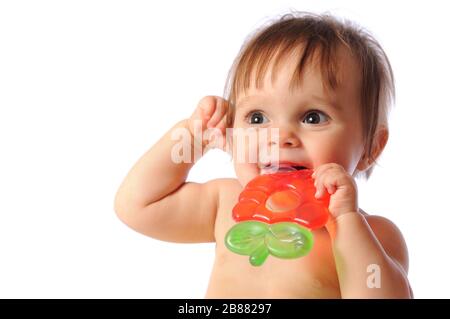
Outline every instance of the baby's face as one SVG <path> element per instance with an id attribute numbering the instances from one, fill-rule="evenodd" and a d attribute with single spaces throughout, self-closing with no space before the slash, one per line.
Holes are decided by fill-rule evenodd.
<path id="1" fill-rule="evenodd" d="M 236 134 L 233 138 L 233 152 L 235 171 L 240 182 L 243 186 L 256 176 L 268 172 L 265 168 L 269 163 L 259 157 L 256 163 L 249 162 L 249 152 L 257 152 L 265 142 L 268 148 L 279 147 L 279 162 L 290 162 L 313 169 L 323 164 L 333 162 L 341 165 L 353 176 L 364 150 L 359 96 L 359 84 L 361 78 L 358 67 L 348 55 L 341 54 L 339 60 L 340 72 L 337 76 L 339 87 L 332 91 L 327 90 L 322 80 L 320 69 L 308 65 L 303 73 L 303 81 L 293 90 L 289 89 L 290 80 L 297 62 L 295 58 L 287 58 L 281 63 L 273 86 L 270 79 L 271 75 L 270 66 L 264 80 L 264 87 L 258 90 L 254 86 L 237 97 L 233 130 L 240 127 L 244 129 L 253 127 L 259 130 L 263 128 L 279 128 L 279 138 L 269 134 L 268 140 L 258 141 L 255 147 L 251 147 L 250 143 L 245 143 L 244 148 L 246 155 L 246 162 L 236 160 L 237 145 Z"/>

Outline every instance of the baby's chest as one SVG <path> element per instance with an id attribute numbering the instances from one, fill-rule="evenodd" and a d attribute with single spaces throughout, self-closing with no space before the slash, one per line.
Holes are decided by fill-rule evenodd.
<path id="1" fill-rule="evenodd" d="M 239 283 L 242 289 L 257 290 L 273 297 L 279 293 L 286 297 L 325 297 L 333 298 L 339 296 L 339 286 L 329 236 L 325 229 L 314 232 L 314 246 L 307 256 L 294 259 L 282 259 L 271 256 L 259 267 L 252 266 L 249 262 L 249 257 L 231 252 L 225 245 L 225 237 L 229 229 L 236 224 L 231 215 L 233 204 L 220 207 L 217 217 L 215 233 L 216 237 L 216 251 L 215 274 L 224 281 L 224 286 L 229 282 Z"/>
<path id="2" fill-rule="evenodd" d="M 225 246 L 218 242 L 216 248 L 216 257 L 211 282 L 213 286 L 220 287 L 220 291 L 226 291 L 229 296 L 253 298 L 340 298 L 339 284 L 333 261 L 326 256 L 317 256 L 318 252 L 313 251 L 307 256 L 295 259 L 279 259 L 270 255 L 263 265 L 256 267 L 249 264 L 248 256 L 238 255 L 228 250 Z"/>

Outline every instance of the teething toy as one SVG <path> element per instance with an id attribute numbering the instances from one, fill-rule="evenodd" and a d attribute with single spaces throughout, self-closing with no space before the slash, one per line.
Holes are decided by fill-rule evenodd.
<path id="1" fill-rule="evenodd" d="M 238 222 L 228 232 L 225 238 L 225 243 L 228 249 L 238 254 L 250 256 L 250 263 L 254 266 L 259 266 L 263 264 L 269 254 L 279 258 L 291 259 L 307 255 L 313 246 L 313 235 L 311 231 L 324 226 L 328 219 L 329 194 L 325 195 L 323 199 L 316 199 L 314 182 L 311 176 L 312 170 L 305 169 L 291 172 L 280 172 L 258 176 L 249 182 L 241 193 L 238 202 L 234 207 L 232 213 L 233 219 Z"/>

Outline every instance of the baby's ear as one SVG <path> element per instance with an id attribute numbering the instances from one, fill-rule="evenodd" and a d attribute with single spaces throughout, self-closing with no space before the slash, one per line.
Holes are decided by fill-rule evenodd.
<path id="1" fill-rule="evenodd" d="M 380 156 L 386 145 L 389 137 L 389 131 L 387 127 L 383 125 L 378 128 L 376 132 L 374 137 L 372 151 L 370 155 L 365 152 L 357 166 L 358 171 L 364 171 L 372 166 L 375 160 Z"/>

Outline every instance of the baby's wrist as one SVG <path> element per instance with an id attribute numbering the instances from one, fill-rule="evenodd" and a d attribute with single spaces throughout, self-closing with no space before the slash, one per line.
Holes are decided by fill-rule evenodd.
<path id="1" fill-rule="evenodd" d="M 325 227 L 329 233 L 331 237 L 331 238 L 335 238 L 337 231 L 344 226 L 345 226 L 353 221 L 357 220 L 361 218 L 364 218 L 362 214 L 355 210 L 356 211 L 350 211 L 350 210 L 337 216 L 330 216 L 330 217 Z"/>
<path id="2" fill-rule="evenodd" d="M 346 212 L 339 215 L 335 217 L 335 221 L 338 223 L 340 223 L 344 222 L 350 218 L 358 218 L 363 217 L 359 212 L 355 210 L 351 210 L 351 211 Z"/>

